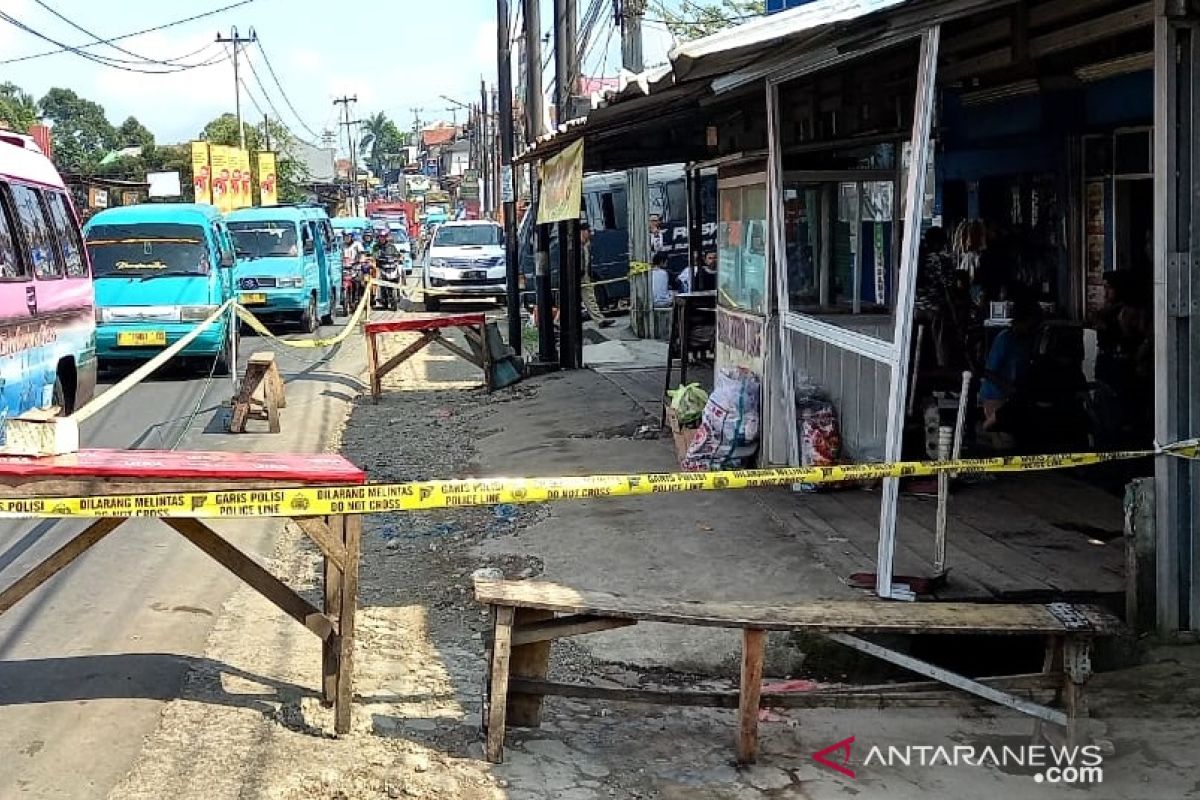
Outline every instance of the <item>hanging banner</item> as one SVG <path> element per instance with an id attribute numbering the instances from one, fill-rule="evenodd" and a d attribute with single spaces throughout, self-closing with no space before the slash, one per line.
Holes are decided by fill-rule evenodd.
<path id="1" fill-rule="evenodd" d="M 234 149 L 234 168 L 233 175 L 236 186 L 234 208 L 241 208 L 253 205 L 253 184 L 249 151 L 242 149 Z"/>
<path id="2" fill-rule="evenodd" d="M 258 160 L 258 182 L 260 197 L 260 205 L 269 206 L 278 204 L 276 154 L 272 152 L 259 152 L 257 156 Z"/>
<path id="3" fill-rule="evenodd" d="M 232 153 L 233 148 L 222 145 L 210 145 L 211 176 L 213 203 L 223 214 L 233 210 Z"/>
<path id="4" fill-rule="evenodd" d="M 581 212 L 582 198 L 583 152 L 583 139 L 564 149 L 561 153 L 543 162 L 540 170 L 542 186 L 537 222 L 541 224 L 559 221 L 578 220 Z"/>
<path id="5" fill-rule="evenodd" d="M 213 204 L 212 181 L 209 146 L 207 142 L 195 141 L 191 143 L 191 159 L 193 178 L 194 203 Z"/>

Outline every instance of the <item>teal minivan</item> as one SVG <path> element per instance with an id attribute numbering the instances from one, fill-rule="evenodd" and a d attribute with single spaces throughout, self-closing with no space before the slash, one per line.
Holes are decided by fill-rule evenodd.
<path id="1" fill-rule="evenodd" d="M 114 363 L 148 360 L 189 332 L 233 295 L 235 256 L 233 240 L 218 210 L 204 204 L 145 204 L 108 209 L 93 216 L 84 227 L 85 244 L 93 266 L 96 301 L 97 353 L 101 367 Z M 232 347 L 226 318 L 209 326 L 179 354 L 203 360 L 206 369 L 213 365 L 220 374 L 232 369 Z"/>
<path id="2" fill-rule="evenodd" d="M 336 310 L 337 290 L 340 284 L 340 257 L 335 268 L 330 263 L 337 251 L 332 228 L 324 211 L 312 206 L 268 206 L 236 210 L 226 215 L 227 224 L 235 242 L 237 261 L 234 275 L 239 302 L 264 322 L 297 322 L 305 332 L 315 332 L 321 323 L 331 323 Z M 334 282 L 336 268 L 338 283 Z"/>

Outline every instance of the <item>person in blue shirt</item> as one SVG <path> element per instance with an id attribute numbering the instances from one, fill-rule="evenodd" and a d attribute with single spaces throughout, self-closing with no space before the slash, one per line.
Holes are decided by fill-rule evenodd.
<path id="1" fill-rule="evenodd" d="M 1010 328 L 999 333 L 988 352 L 980 392 L 980 398 L 985 415 L 984 430 L 1004 430 L 1015 435 L 1023 426 L 1021 415 L 1021 396 L 1027 389 L 1026 380 L 1037 351 L 1037 344 L 1041 326 L 1040 308 L 1036 302 L 1021 300 L 1014 303 Z"/>

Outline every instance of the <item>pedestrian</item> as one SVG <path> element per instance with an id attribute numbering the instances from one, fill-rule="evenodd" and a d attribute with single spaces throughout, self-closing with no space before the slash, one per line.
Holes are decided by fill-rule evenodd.
<path id="1" fill-rule="evenodd" d="M 665 250 L 665 241 L 664 232 L 661 226 L 661 218 L 659 214 L 651 214 L 649 218 L 649 249 L 651 256 Z"/>
<path id="2" fill-rule="evenodd" d="M 597 278 L 592 269 L 591 246 L 591 232 L 589 223 L 581 222 L 579 227 L 580 233 L 581 273 L 582 277 L 581 298 L 588 317 L 600 327 L 608 327 L 614 324 L 613 320 L 604 317 L 600 300 L 604 287 L 595 285 Z"/>
<path id="3" fill-rule="evenodd" d="M 717 252 L 709 250 L 705 252 L 701 264 L 696 268 L 694 277 L 691 282 L 691 290 L 696 292 L 713 291 L 717 290 Z"/>
<path id="4" fill-rule="evenodd" d="M 666 252 L 658 252 L 653 255 L 652 262 L 651 279 L 652 305 L 657 308 L 670 307 L 672 303 L 670 288 L 670 274 L 667 268 L 668 258 Z"/>

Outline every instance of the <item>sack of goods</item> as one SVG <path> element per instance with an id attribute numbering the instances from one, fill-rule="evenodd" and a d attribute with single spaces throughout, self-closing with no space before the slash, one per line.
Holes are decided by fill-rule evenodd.
<path id="1" fill-rule="evenodd" d="M 741 468 L 749 465 L 757 452 L 760 428 L 761 381 L 754 373 L 744 368 L 727 368 L 716 377 L 714 390 L 705 405 L 697 432 L 681 464 L 683 469 L 689 471 L 706 471 Z"/>
<path id="2" fill-rule="evenodd" d="M 828 401 L 810 398 L 797 403 L 800 464 L 807 467 L 831 466 L 839 463 L 841 455 L 841 438 L 836 408 Z M 819 484 L 799 484 L 798 488 L 804 491 L 818 491 Z"/>

